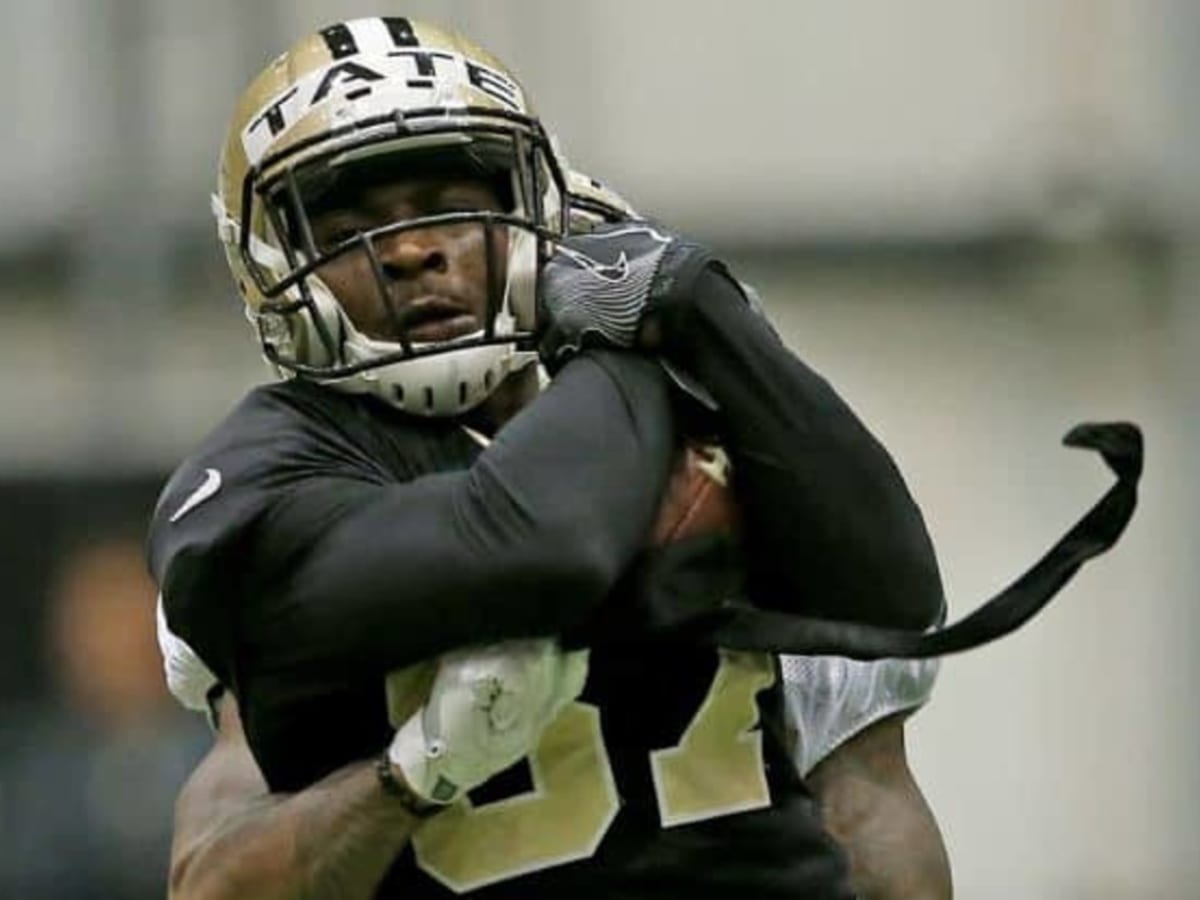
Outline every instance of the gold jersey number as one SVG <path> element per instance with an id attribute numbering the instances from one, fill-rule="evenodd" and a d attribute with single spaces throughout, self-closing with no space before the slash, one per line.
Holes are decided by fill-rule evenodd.
<path id="1" fill-rule="evenodd" d="M 431 819 L 412 838 L 419 867 L 449 888 L 460 893 L 502 880 L 592 856 L 616 816 L 620 803 L 601 729 L 599 709 L 579 701 L 569 706 L 546 730 L 530 758 L 534 787 L 533 791 L 476 807 L 465 801 Z M 708 692 L 677 745 L 649 753 L 661 823 L 667 827 L 769 806 L 756 695 L 775 682 L 774 662 L 769 654 L 721 651 L 720 662 Z"/>

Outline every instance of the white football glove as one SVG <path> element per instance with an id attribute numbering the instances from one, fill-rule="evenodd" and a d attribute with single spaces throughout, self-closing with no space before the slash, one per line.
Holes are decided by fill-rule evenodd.
<path id="1" fill-rule="evenodd" d="M 456 651 L 440 656 L 427 701 L 399 727 L 388 750 L 388 758 L 402 772 L 409 789 L 425 802 L 440 804 L 454 803 L 466 792 L 517 762 L 532 750 L 545 727 L 582 692 L 588 669 L 588 651 L 563 652 L 554 639 L 528 639 Z M 412 684 L 410 669 L 390 677 L 389 694 Z"/>

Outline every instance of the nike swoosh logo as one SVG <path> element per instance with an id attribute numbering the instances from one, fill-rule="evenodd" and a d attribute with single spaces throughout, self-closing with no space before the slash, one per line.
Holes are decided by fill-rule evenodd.
<path id="1" fill-rule="evenodd" d="M 205 472 L 205 479 L 201 484 L 183 503 L 169 519 L 169 523 L 175 523 L 197 506 L 215 495 L 220 489 L 222 482 L 221 474 L 217 469 L 209 468 Z"/>

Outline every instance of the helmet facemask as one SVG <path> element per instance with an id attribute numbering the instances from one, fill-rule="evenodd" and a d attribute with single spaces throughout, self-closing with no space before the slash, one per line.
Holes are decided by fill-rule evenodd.
<path id="1" fill-rule="evenodd" d="M 421 415 L 454 415 L 467 411 L 487 397 L 508 374 L 532 362 L 538 265 L 548 251 L 548 243 L 566 230 L 565 180 L 547 136 L 535 119 L 501 110 L 440 108 L 375 122 L 359 120 L 347 136 L 334 129 L 268 156 L 245 174 L 237 252 L 263 300 L 252 314 L 266 358 L 283 374 L 305 376 L 349 391 L 375 394 L 393 406 Z M 479 331 L 444 341 L 420 342 L 405 337 L 410 325 L 392 300 L 391 279 L 378 253 L 379 242 L 409 231 L 478 226 L 486 255 L 486 307 Z M 352 187 L 393 180 L 457 176 L 487 182 L 504 201 L 505 211 L 471 210 L 445 212 L 384 223 L 322 247 L 314 238 L 312 220 L 329 198 Z M 378 300 L 391 325 L 386 335 L 368 334 L 353 321 L 318 271 L 348 254 L 361 254 L 368 263 Z M 508 247 L 501 259 L 496 247 Z M 263 238 L 253 234 L 256 221 Z"/>

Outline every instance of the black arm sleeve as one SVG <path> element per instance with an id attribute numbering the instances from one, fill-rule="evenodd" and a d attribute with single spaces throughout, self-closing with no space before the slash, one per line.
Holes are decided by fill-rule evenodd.
<path id="1" fill-rule="evenodd" d="M 664 378 L 651 361 L 629 354 L 592 352 L 567 365 L 544 394 L 505 427 L 469 470 L 424 476 L 408 483 L 382 486 L 336 476 L 308 478 L 291 486 L 257 524 L 252 544 L 240 556 L 251 569 L 235 626 L 238 682 L 263 674 L 274 682 L 294 678 L 309 682 L 385 672 L 460 646 L 521 636 L 559 633 L 578 624 L 593 611 L 641 547 L 666 484 L 676 437 Z"/>
<path id="2" fill-rule="evenodd" d="M 826 381 L 788 351 L 765 319 L 749 307 L 739 288 L 721 265 L 709 262 L 659 313 L 663 356 L 690 373 L 711 393 L 720 407 L 718 428 L 733 463 L 734 489 L 744 516 L 750 594 L 759 605 L 841 620 L 909 628 L 925 628 L 938 617 L 944 603 L 934 551 L 919 510 L 888 453 Z"/>

